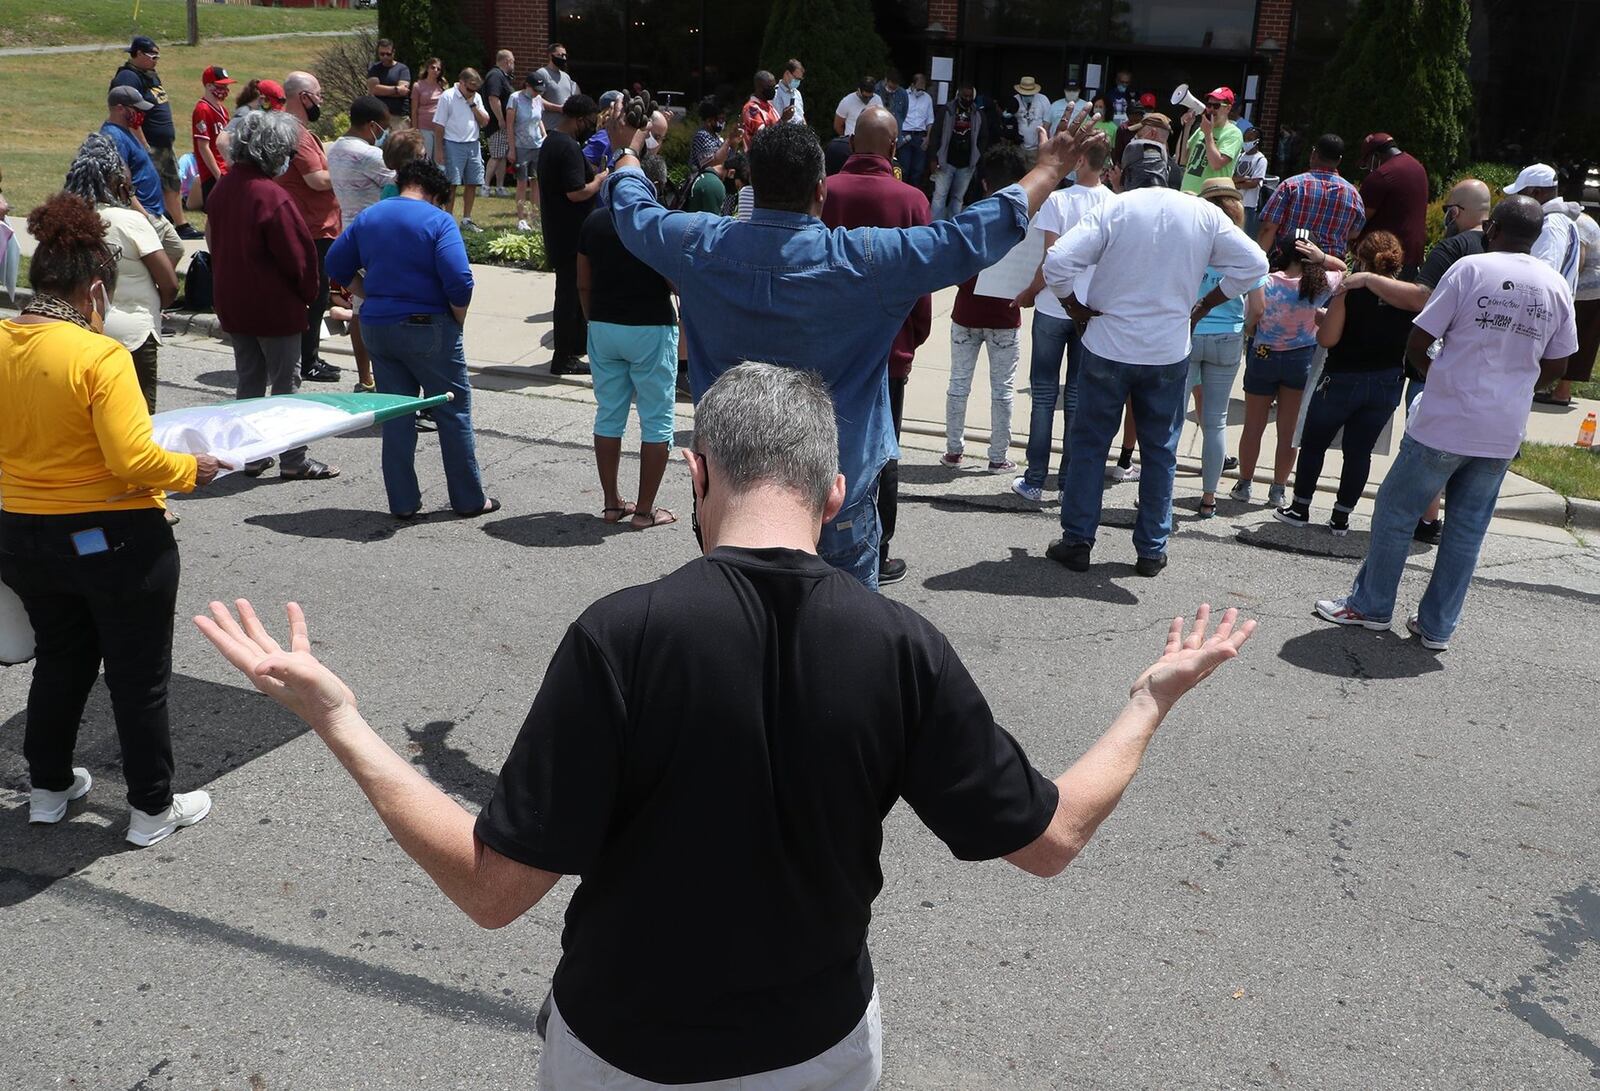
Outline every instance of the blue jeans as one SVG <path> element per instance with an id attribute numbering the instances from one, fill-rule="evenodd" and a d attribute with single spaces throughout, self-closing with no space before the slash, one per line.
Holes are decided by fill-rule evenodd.
<path id="1" fill-rule="evenodd" d="M 1058 487 L 1064 487 L 1070 451 L 1070 431 L 1077 399 L 1077 386 L 1082 354 L 1081 339 L 1072 320 L 1053 317 L 1036 309 L 1033 317 L 1030 380 L 1031 415 L 1026 457 L 1025 484 L 1042 489 L 1048 473 L 1053 424 L 1058 392 L 1062 385 L 1062 364 L 1065 357 L 1066 367 L 1064 407 L 1063 449 L 1058 477 Z"/>
<path id="2" fill-rule="evenodd" d="M 935 221 L 948 217 L 953 218 L 961 212 L 966 194 L 976 167 L 954 168 L 948 165 L 942 165 L 932 178 L 934 183 L 930 211 L 930 220 Z"/>
<path id="3" fill-rule="evenodd" d="M 1400 368 L 1378 372 L 1325 372 L 1311 396 L 1304 423 L 1294 481 L 1294 500 L 1308 504 L 1314 496 L 1327 451 L 1339 430 L 1343 428 L 1341 473 L 1334 510 L 1347 513 L 1355 509 L 1370 475 L 1372 449 L 1399 403 L 1404 379 Z"/>
<path id="4" fill-rule="evenodd" d="M 449 314 L 434 314 L 428 324 L 403 323 L 391 325 L 362 324 L 363 337 L 373 363 L 375 382 L 380 393 L 415 396 L 419 389 L 426 398 L 449 392 L 453 400 L 433 408 L 451 508 L 460 514 L 480 512 L 486 502 L 476 458 L 470 414 L 471 390 L 464 354 L 462 328 Z M 414 464 L 416 433 L 414 420 L 408 415 L 382 424 L 382 470 L 390 511 L 395 514 L 409 514 L 421 508 L 421 495 Z"/>
<path id="5" fill-rule="evenodd" d="M 913 186 L 920 186 L 927 164 L 928 153 L 923 143 L 926 133 L 908 134 L 899 147 L 898 158 L 902 173 L 902 181 Z"/>
<path id="6" fill-rule="evenodd" d="M 1122 425 L 1124 405 L 1131 401 L 1142 469 L 1133 541 L 1139 557 L 1159 557 L 1165 554 L 1172 521 L 1171 508 L 1176 465 L 1176 450 L 1182 424 L 1187 387 L 1188 360 L 1162 365 L 1138 365 L 1108 360 L 1084 349 L 1078 386 L 1078 398 L 1069 436 L 1070 455 L 1064 484 L 1060 520 L 1066 544 L 1094 543 L 1101 516 L 1106 456 Z"/>
<path id="7" fill-rule="evenodd" d="M 878 589 L 881 532 L 877 503 L 876 480 L 870 491 L 852 506 L 841 510 L 833 520 L 823 525 L 818 546 L 818 554 L 827 563 L 850 574 L 870 590 Z"/>
<path id="8" fill-rule="evenodd" d="M 1233 385 L 1242 360 L 1242 332 L 1194 334 L 1189 362 L 1188 386 L 1202 389 L 1202 481 L 1204 494 L 1214 494 L 1218 488 L 1226 456 L 1226 429 Z"/>
<path id="9" fill-rule="evenodd" d="M 1379 490 L 1374 511 L 1369 551 L 1350 592 L 1347 604 L 1377 622 L 1391 619 L 1414 528 L 1434 498 L 1443 489 L 1448 512 L 1429 583 L 1418 610 L 1419 627 L 1427 638 L 1447 643 L 1457 627 L 1464 602 L 1510 459 L 1458 455 L 1432 448 L 1407 435 L 1402 439 L 1399 454 Z"/>

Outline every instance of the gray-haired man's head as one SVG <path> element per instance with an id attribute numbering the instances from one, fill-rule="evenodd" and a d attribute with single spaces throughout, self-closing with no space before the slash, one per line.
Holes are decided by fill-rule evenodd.
<path id="1" fill-rule="evenodd" d="M 242 115 L 231 124 L 232 137 L 228 145 L 226 154 L 230 164 L 250 163 L 270 177 L 277 177 L 286 168 L 297 146 L 301 129 L 295 118 L 284 112 L 275 111 L 251 111 Z"/>
<path id="2" fill-rule="evenodd" d="M 701 398 L 695 410 L 694 452 L 709 462 L 716 481 L 706 490 L 725 490 L 728 500 L 762 486 L 771 486 L 794 492 L 814 514 L 823 513 L 838 476 L 838 434 L 831 397 L 824 381 L 815 373 L 763 363 L 745 363 L 724 372 Z"/>

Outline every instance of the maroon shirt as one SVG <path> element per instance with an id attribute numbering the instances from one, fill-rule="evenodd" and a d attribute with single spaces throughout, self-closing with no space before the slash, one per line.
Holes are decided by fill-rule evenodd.
<path id="1" fill-rule="evenodd" d="M 1020 329 L 1020 310 L 1015 300 L 975 294 L 975 286 L 978 278 L 974 276 L 959 286 L 952 312 L 952 322 L 970 329 Z"/>
<path id="2" fill-rule="evenodd" d="M 212 270 L 215 312 L 226 332 L 261 337 L 297 335 L 307 330 L 307 307 L 318 295 L 319 261 L 309 228 L 289 192 L 249 162 L 239 162 L 217 182 L 207 203 L 207 234 Z"/>
<path id="3" fill-rule="evenodd" d="M 929 207 L 928 198 L 919 190 L 897 179 L 888 160 L 876 155 L 852 154 L 838 173 L 829 178 L 821 220 L 830 228 L 857 228 L 864 227 L 903 228 L 929 225 Z M 932 310 L 931 294 L 919 298 L 890 347 L 889 373 L 892 378 L 909 378 L 916 348 L 926 340 L 931 330 Z"/>
<path id="4" fill-rule="evenodd" d="M 1404 261 L 1407 266 L 1419 266 L 1423 259 L 1426 240 L 1426 218 L 1429 195 L 1429 184 L 1426 170 L 1420 162 L 1407 153 L 1401 152 L 1385 160 L 1367 175 L 1360 188 L 1361 197 L 1366 209 L 1366 221 L 1363 233 L 1379 230 L 1390 231 L 1400 240 L 1405 252 Z"/>

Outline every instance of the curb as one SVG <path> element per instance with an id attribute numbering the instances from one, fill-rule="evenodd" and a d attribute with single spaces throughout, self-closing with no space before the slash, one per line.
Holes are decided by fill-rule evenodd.
<path id="1" fill-rule="evenodd" d="M 1577 498 L 1565 498 L 1567 522 L 1572 529 L 1600 532 L 1600 501 Z"/>

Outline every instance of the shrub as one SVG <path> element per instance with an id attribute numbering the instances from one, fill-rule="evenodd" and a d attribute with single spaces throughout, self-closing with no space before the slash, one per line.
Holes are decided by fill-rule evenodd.
<path id="1" fill-rule="evenodd" d="M 524 232 L 504 230 L 465 234 L 463 238 L 470 262 L 544 271 L 551 271 L 540 232 Z"/>
<path id="2" fill-rule="evenodd" d="M 332 43 L 318 53 L 310 69 L 321 83 L 323 98 L 321 114 L 311 131 L 325 140 L 343 135 L 348 129 L 348 111 L 353 100 L 368 93 L 366 74 L 375 57 L 377 34 L 370 28 L 362 28 L 354 33 L 331 39 Z"/>
<path id="3" fill-rule="evenodd" d="M 1514 182 L 1519 169 L 1508 164 L 1489 162 L 1478 162 L 1467 165 L 1443 190 L 1440 196 L 1428 205 L 1426 221 L 1427 244 L 1430 248 L 1444 236 L 1444 215 L 1443 208 L 1445 197 L 1453 186 L 1465 178 L 1477 178 L 1490 186 L 1492 208 L 1504 195 L 1504 187 Z"/>
<path id="4" fill-rule="evenodd" d="M 450 82 L 462 68 L 470 66 L 485 70 L 489 57 L 487 50 L 460 15 L 457 0 L 384 0 L 379 9 L 379 33 L 394 42 L 397 58 L 417 74 L 424 59 L 435 54 L 441 58 L 445 80 Z"/>

